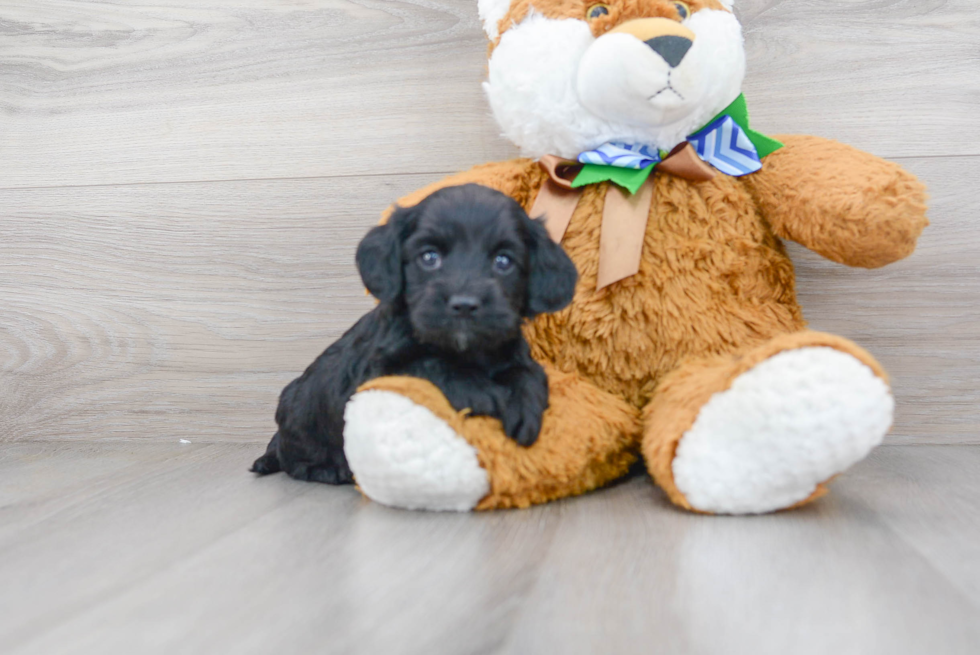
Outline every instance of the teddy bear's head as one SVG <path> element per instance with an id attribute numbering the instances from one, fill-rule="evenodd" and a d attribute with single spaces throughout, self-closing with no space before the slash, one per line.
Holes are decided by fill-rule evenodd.
<path id="1" fill-rule="evenodd" d="M 478 0 L 479 13 L 491 44 L 488 81 L 484 84 L 492 110 L 506 137 L 520 147 L 523 155 L 536 158 L 549 154 L 570 158 L 608 142 L 624 142 L 652 146 L 668 151 L 701 127 L 738 97 L 745 72 L 745 57 L 741 26 L 731 10 L 733 0 L 507 0 Z"/>

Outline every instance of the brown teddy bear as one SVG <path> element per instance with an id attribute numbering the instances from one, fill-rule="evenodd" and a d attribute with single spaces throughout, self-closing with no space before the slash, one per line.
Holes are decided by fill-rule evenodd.
<path id="1" fill-rule="evenodd" d="M 504 135 L 520 147 L 525 158 L 479 166 L 404 197 L 398 204 L 410 206 L 440 187 L 474 181 L 509 194 L 534 216 L 546 216 L 548 232 L 564 246 L 581 273 L 573 304 L 558 314 L 541 316 L 526 326 L 526 336 L 550 377 L 550 404 L 538 442 L 526 449 L 504 436 L 498 421 L 455 411 L 433 385 L 413 378 L 382 378 L 365 385 L 346 406 L 345 452 L 362 492 L 380 503 L 407 508 L 470 510 L 526 506 L 588 491 L 621 477 L 641 455 L 658 485 L 682 508 L 711 513 L 761 513 L 797 506 L 823 495 L 826 482 L 865 456 L 890 429 L 894 404 L 884 371 L 871 355 L 843 337 L 808 331 L 795 295 L 793 267 L 780 240 L 791 239 L 838 263 L 875 268 L 908 256 L 927 221 L 924 186 L 898 166 L 836 142 L 809 136 L 767 137 L 751 129 L 741 88 L 746 64 L 741 28 L 729 0 L 608 0 L 479 0 L 478 9 L 491 44 L 486 94 Z"/>

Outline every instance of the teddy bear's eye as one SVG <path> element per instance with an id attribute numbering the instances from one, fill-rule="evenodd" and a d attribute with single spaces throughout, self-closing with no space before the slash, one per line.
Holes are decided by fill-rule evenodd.
<path id="1" fill-rule="evenodd" d="M 590 6 L 587 11 L 586 15 L 588 19 L 595 19 L 600 17 L 604 15 L 609 15 L 609 10 L 608 5 L 602 3 L 598 3 Z"/>
<path id="2" fill-rule="evenodd" d="M 690 14 L 690 9 L 686 3 L 677 1 L 678 2 L 672 2 L 679 15 L 682 21 L 688 18 Z"/>

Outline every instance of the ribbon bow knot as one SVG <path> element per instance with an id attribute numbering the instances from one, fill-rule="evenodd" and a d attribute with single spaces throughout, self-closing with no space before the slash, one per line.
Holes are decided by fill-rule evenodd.
<path id="1" fill-rule="evenodd" d="M 601 228 L 597 290 L 639 272 L 642 244 L 653 196 L 653 185 L 646 183 L 655 169 L 694 181 L 704 181 L 714 178 L 717 171 L 736 178 L 761 170 L 763 158 L 784 145 L 749 128 L 745 97 L 741 95 L 704 127 L 691 135 L 669 153 L 645 145 L 610 142 L 580 154 L 577 162 L 550 155 L 541 158 L 539 164 L 548 175 L 531 210 L 531 216 L 546 215 L 549 234 L 557 242 L 561 241 L 577 205 L 582 187 L 606 181 L 612 181 L 606 195 Z"/>

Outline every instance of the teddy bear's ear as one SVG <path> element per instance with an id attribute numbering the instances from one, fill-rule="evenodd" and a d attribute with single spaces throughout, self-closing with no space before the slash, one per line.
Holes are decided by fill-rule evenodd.
<path id="1" fill-rule="evenodd" d="M 488 37 L 493 40 L 499 36 L 498 27 L 499 22 L 504 16 L 510 8 L 511 0 L 477 0 L 478 13 L 483 25 L 484 30 Z"/>

